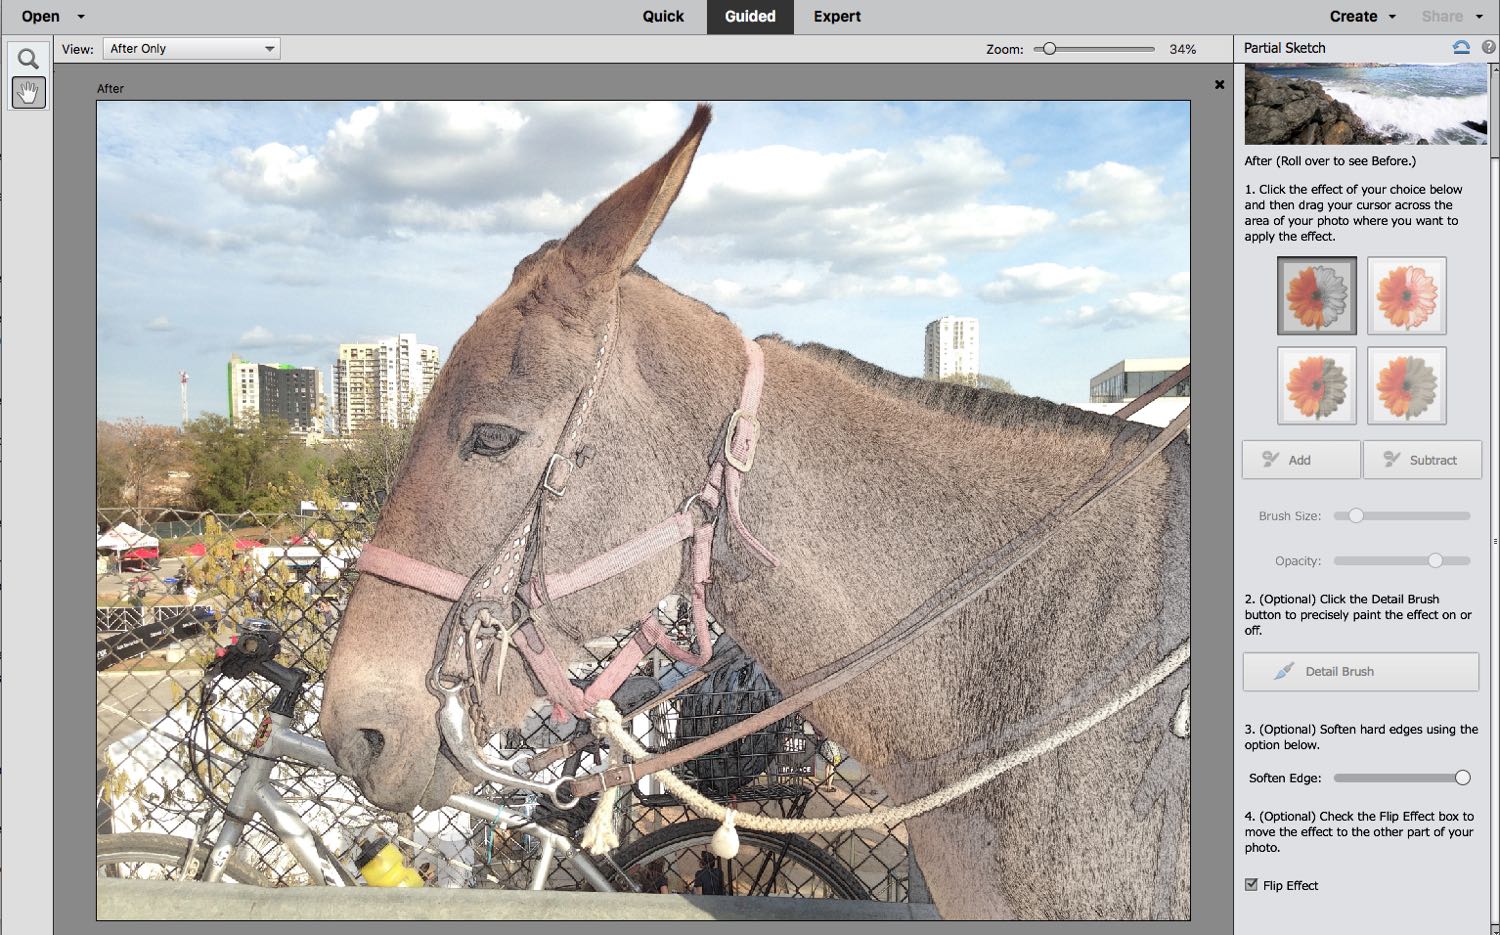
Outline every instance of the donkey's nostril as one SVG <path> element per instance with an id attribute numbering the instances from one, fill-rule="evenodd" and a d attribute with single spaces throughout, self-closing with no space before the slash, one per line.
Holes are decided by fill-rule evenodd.
<path id="1" fill-rule="evenodd" d="M 379 730 L 371 729 L 360 729 L 359 733 L 365 742 L 368 752 L 369 759 L 373 761 L 380 756 L 384 746 L 385 738 Z"/>

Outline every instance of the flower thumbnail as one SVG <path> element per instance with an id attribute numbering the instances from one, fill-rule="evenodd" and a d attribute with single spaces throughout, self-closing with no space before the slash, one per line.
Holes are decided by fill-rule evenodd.
<path id="1" fill-rule="evenodd" d="M 1396 357 L 1381 370 L 1376 388 L 1383 406 L 1393 415 L 1408 419 L 1418 417 L 1436 401 L 1437 391 L 1437 374 L 1422 358 L 1411 356 Z"/>
<path id="2" fill-rule="evenodd" d="M 1332 267 L 1318 265 L 1306 267 L 1292 279 L 1286 294 L 1287 304 L 1303 326 L 1319 329 L 1329 326 L 1341 316 L 1347 306 L 1348 286 Z"/>
<path id="3" fill-rule="evenodd" d="M 1347 374 L 1331 357 L 1315 356 L 1304 359 L 1291 370 L 1286 386 L 1290 400 L 1300 413 L 1304 416 L 1320 419 L 1333 414 L 1345 400 L 1347 395 Z"/>
<path id="4" fill-rule="evenodd" d="M 1399 266 L 1392 269 L 1380 282 L 1377 294 L 1377 302 L 1384 316 L 1394 325 L 1409 330 L 1426 322 L 1436 307 L 1437 287 L 1433 278 L 1422 267 L 1410 266 Z"/>

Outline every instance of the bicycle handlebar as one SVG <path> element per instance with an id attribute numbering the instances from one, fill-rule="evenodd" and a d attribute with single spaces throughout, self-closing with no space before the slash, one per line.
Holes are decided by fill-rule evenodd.
<path id="1" fill-rule="evenodd" d="M 309 676 L 307 672 L 295 668 L 284 666 L 272 660 L 260 661 L 253 670 L 277 686 L 278 691 L 270 706 L 271 713 L 291 716 L 302 693 Z"/>
<path id="2" fill-rule="evenodd" d="M 291 716 L 309 678 L 308 672 L 276 663 L 275 658 L 280 649 L 280 632 L 264 621 L 255 621 L 267 625 L 231 638 L 230 644 L 217 650 L 215 666 L 225 675 L 237 681 L 253 674 L 259 675 L 274 684 L 278 690 L 270 706 L 271 713 Z"/>

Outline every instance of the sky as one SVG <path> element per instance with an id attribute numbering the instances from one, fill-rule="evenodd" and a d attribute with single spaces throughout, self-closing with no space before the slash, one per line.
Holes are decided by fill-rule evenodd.
<path id="1" fill-rule="evenodd" d="M 1188 354 L 1188 106 L 1186 102 L 730 102 L 715 104 L 715 115 L 683 191 L 640 264 L 666 283 L 723 311 L 745 332 L 832 345 L 901 374 L 921 376 L 923 326 L 943 314 L 979 318 L 981 371 L 1008 379 L 1019 392 L 1065 402 L 1085 402 L 1089 378 L 1124 358 Z M 508 283 L 514 265 L 547 239 L 563 236 L 599 200 L 662 154 L 686 127 L 693 104 L 680 102 L 105 102 L 98 104 L 98 417 L 178 421 L 178 370 L 190 373 L 190 414 L 225 413 L 228 356 L 321 368 L 325 382 L 338 345 L 412 331 L 443 354 Z"/>

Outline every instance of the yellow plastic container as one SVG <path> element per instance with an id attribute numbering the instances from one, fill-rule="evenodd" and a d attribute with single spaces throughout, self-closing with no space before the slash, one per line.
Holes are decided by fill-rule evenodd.
<path id="1" fill-rule="evenodd" d="M 366 845 L 360 856 L 359 870 L 366 882 L 373 886 L 388 887 L 422 887 L 424 882 L 420 874 L 413 868 L 405 866 L 402 855 L 395 845 L 382 838 Z"/>

